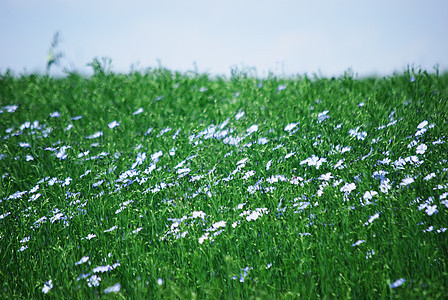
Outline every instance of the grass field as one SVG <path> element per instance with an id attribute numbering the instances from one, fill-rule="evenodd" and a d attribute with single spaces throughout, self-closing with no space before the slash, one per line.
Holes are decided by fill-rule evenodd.
<path id="1" fill-rule="evenodd" d="M 13 76 L 7 72 L 0 76 L 0 298 L 18 299 L 45 298 L 208 298 L 448 298 L 448 163 L 447 159 L 448 113 L 448 75 L 412 69 L 383 78 L 358 78 L 348 73 L 336 78 L 307 77 L 283 78 L 273 76 L 257 78 L 236 70 L 230 78 L 212 78 L 204 74 L 171 72 L 162 68 L 127 74 L 114 74 L 99 66 L 89 78 L 74 74 L 59 79 L 40 75 Z"/>

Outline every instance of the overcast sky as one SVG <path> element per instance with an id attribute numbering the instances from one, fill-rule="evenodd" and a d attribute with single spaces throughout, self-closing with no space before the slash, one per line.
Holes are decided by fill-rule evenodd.
<path id="1" fill-rule="evenodd" d="M 70 70 L 88 74 L 92 69 L 86 66 L 94 58 L 108 57 L 112 59 L 112 71 L 128 73 L 132 65 L 139 70 L 160 65 L 178 71 L 194 70 L 196 65 L 199 72 L 228 75 L 233 67 L 254 67 L 259 76 L 264 76 L 270 71 L 280 75 L 315 74 L 326 76 L 340 75 L 349 68 L 361 76 L 373 74 L 386 75 L 403 71 L 408 64 L 431 71 L 437 63 L 441 70 L 448 70 L 448 1 L 444 0 L 376 0 L 372 1 L 352 0 L 263 1 L 227 0 L 185 1 L 177 0 L 141 1 L 125 0 L 0 0 L 0 74 L 11 68 L 15 74 L 26 74 L 45 71 L 47 55 L 53 35 L 57 30 L 62 34 L 58 49 L 64 53 L 63 65 Z"/>

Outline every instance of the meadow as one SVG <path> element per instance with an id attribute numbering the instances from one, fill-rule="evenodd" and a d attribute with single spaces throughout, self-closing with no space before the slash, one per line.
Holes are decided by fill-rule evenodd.
<path id="1" fill-rule="evenodd" d="M 271 75 L 263 79 L 237 69 L 227 78 L 192 72 L 182 73 L 159 68 L 117 75 L 97 63 L 92 77 L 71 73 L 63 78 L 35 75 L 14 76 L 8 72 L 0 75 L 0 299 L 68 298 L 83 299 L 106 298 L 128 299 L 172 298 L 224 299 L 243 298 L 448 298 L 448 163 L 447 159 L 448 111 L 448 74 L 411 69 L 384 77 L 359 78 L 348 72 L 332 79 L 306 75 L 287 78 Z"/>

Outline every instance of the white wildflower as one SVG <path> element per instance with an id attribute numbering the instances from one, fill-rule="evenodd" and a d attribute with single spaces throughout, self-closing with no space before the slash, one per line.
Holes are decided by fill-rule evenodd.
<path id="1" fill-rule="evenodd" d="M 114 293 L 118 293 L 120 291 L 121 287 L 120 283 L 116 283 L 116 284 L 105 289 L 104 292 L 106 294 L 113 292 Z"/>
<path id="2" fill-rule="evenodd" d="M 53 288 L 52 279 L 48 280 L 50 281 L 47 281 L 42 289 L 42 293 L 45 293 L 46 294 Z"/>
<path id="3" fill-rule="evenodd" d="M 99 286 L 101 279 L 102 278 L 98 276 L 94 274 L 95 275 L 93 275 L 89 278 L 87 280 L 88 286 L 90 287 L 94 286 L 95 287 Z"/>
<path id="4" fill-rule="evenodd" d="M 212 223 L 212 228 L 215 230 L 221 227 L 225 227 L 226 225 L 226 221 L 222 220 L 222 221 L 217 222 L 213 224 Z"/>
<path id="5" fill-rule="evenodd" d="M 79 265 L 84 263 L 88 261 L 89 260 L 89 256 L 84 256 L 86 257 L 82 257 L 79 261 L 75 263 L 75 265 Z"/>
<path id="6" fill-rule="evenodd" d="M 420 144 L 416 149 L 416 154 L 424 154 L 427 149 L 427 146 L 424 144 Z"/>
<path id="7" fill-rule="evenodd" d="M 402 186 L 406 186 L 414 182 L 414 179 L 411 177 L 408 177 L 404 178 L 400 184 Z"/>
<path id="8" fill-rule="evenodd" d="M 352 247 L 357 246 L 365 242 L 365 240 L 358 240 L 358 241 L 354 243 L 351 245 Z"/>
<path id="9" fill-rule="evenodd" d="M 235 119 L 237 120 L 241 119 L 244 115 L 245 114 L 244 111 L 242 111 L 240 112 L 235 115 Z"/>
<path id="10" fill-rule="evenodd" d="M 258 143 L 259 145 L 263 145 L 268 143 L 269 141 L 270 140 L 264 137 L 260 137 L 262 138 L 259 138 Z"/>
<path id="11" fill-rule="evenodd" d="M 294 155 L 296 152 L 292 152 L 286 155 L 285 156 L 284 158 L 285 160 Z"/>
<path id="12" fill-rule="evenodd" d="M 402 285 L 405 281 L 405 279 L 403 278 L 401 278 L 399 279 L 394 282 L 390 284 L 390 288 L 393 289 L 398 287 Z"/>
<path id="13" fill-rule="evenodd" d="M 93 139 L 101 137 L 103 134 L 104 133 L 100 131 L 98 132 L 97 132 L 91 135 L 86 137 L 86 139 Z"/>
<path id="14" fill-rule="evenodd" d="M 251 170 L 251 171 L 246 172 L 242 178 L 245 180 L 246 180 L 254 175 L 255 175 L 256 171 Z"/>
<path id="15" fill-rule="evenodd" d="M 435 174 L 434 172 L 432 173 L 431 173 L 424 177 L 423 180 L 427 181 L 437 176 Z"/>
<path id="16" fill-rule="evenodd" d="M 321 180 L 328 181 L 332 178 L 334 178 L 331 173 L 332 172 L 327 172 L 329 173 L 323 174 L 317 179 Z"/>
<path id="17" fill-rule="evenodd" d="M 296 127 L 299 123 L 299 122 L 297 123 L 291 123 L 287 125 L 284 129 L 284 131 L 290 132 L 290 131 Z"/>
<path id="18" fill-rule="evenodd" d="M 105 232 L 110 232 L 118 228 L 117 226 L 114 226 L 109 229 L 103 231 Z"/>
<path id="19" fill-rule="evenodd" d="M 388 192 L 391 188 L 390 180 L 387 178 L 386 178 L 382 180 L 381 179 L 380 190 L 383 193 L 388 193 Z"/>
<path id="20" fill-rule="evenodd" d="M 328 115 L 327 115 L 329 111 L 327 110 L 325 111 L 324 111 L 318 114 L 318 122 L 321 123 L 327 119 L 331 117 Z"/>
<path id="21" fill-rule="evenodd" d="M 356 184 L 354 183 L 346 183 L 340 190 L 340 192 L 344 192 L 346 194 L 350 194 L 355 188 L 356 190 Z"/>
<path id="22" fill-rule="evenodd" d="M 424 121 L 420 123 L 417 127 L 418 129 L 422 129 L 428 125 L 428 121 L 424 120 Z"/>
<path id="23" fill-rule="evenodd" d="M 363 199 L 367 201 L 371 200 L 374 197 L 372 196 L 378 195 L 378 192 L 374 191 L 366 191 L 363 196 Z"/>
<path id="24" fill-rule="evenodd" d="M 143 112 L 144 111 L 143 108 L 140 108 L 136 110 L 133 114 L 133 115 L 137 115 Z"/>
<path id="25" fill-rule="evenodd" d="M 257 126 L 256 124 L 251 126 L 246 130 L 249 136 L 251 134 L 254 132 L 258 131 L 258 124 Z"/>
<path id="26" fill-rule="evenodd" d="M 315 166 L 317 170 L 324 162 L 326 162 L 328 161 L 324 158 L 320 158 L 314 155 L 312 155 L 312 156 L 300 162 L 300 165 L 306 164 L 309 166 Z"/>
<path id="27" fill-rule="evenodd" d="M 428 205 L 425 211 L 429 216 L 433 215 L 433 214 L 438 212 L 437 207 L 437 205 L 432 205 L 434 206 Z"/>

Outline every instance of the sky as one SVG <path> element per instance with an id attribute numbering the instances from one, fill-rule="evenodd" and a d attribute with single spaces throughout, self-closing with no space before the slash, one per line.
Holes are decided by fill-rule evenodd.
<path id="1" fill-rule="evenodd" d="M 55 32 L 60 32 L 60 42 L 55 50 L 64 53 L 59 65 L 52 68 L 51 75 L 61 75 L 63 69 L 90 75 L 93 69 L 87 65 L 95 58 L 109 57 L 112 62 L 111 71 L 123 73 L 161 66 L 176 71 L 196 71 L 213 75 L 229 75 L 232 69 L 248 70 L 257 76 L 265 76 L 270 73 L 286 76 L 303 75 L 338 76 L 349 70 L 360 76 L 378 75 L 382 76 L 404 71 L 409 66 L 433 72 L 435 65 L 442 71 L 448 71 L 448 0 L 407 1 L 397 0 L 306 0 L 275 0 L 271 1 L 235 0 L 182 1 L 178 0 L 141 1 L 125 0 L 1 0 L 0 5 L 0 75 L 10 69 L 16 74 L 45 73 L 48 52 Z"/>

